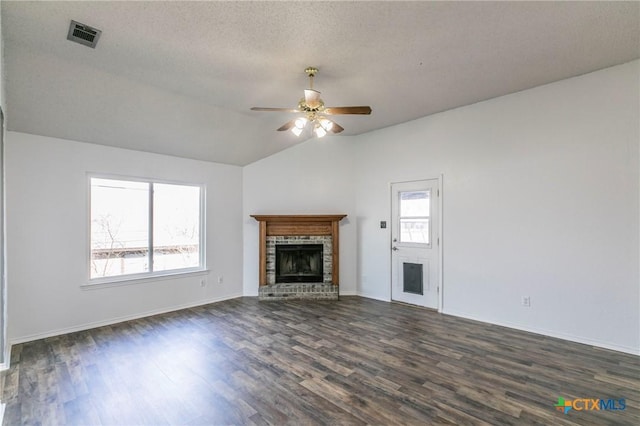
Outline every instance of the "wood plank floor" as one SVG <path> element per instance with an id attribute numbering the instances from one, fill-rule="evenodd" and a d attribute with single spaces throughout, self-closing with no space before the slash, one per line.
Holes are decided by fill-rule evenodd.
<path id="1" fill-rule="evenodd" d="M 640 425 L 640 357 L 633 356 L 439 314 L 432 311 L 356 297 L 344 297 L 338 302 L 259 302 L 254 298 L 237 299 L 13 346 L 10 370 L 4 376 L 5 425 L 91 425 L 316 424 L 455 424 Z M 565 415 L 554 408 L 559 398 L 625 398 L 626 410 L 570 411 Z"/>

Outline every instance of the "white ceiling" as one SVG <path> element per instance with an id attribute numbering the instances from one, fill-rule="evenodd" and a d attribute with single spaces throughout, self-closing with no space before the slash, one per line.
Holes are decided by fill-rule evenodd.
<path id="1" fill-rule="evenodd" d="M 289 132 L 274 131 L 292 116 L 287 113 L 250 112 L 251 106 L 295 107 L 309 83 L 303 69 L 312 65 L 321 69 L 314 83 L 328 106 L 371 105 L 372 116 L 337 116 L 335 121 L 345 127 L 345 135 L 359 134 L 439 112 L 637 59 L 640 55 L 640 3 L 634 2 L 158 2 L 1 2 L 7 93 L 7 126 L 10 130 L 244 166 L 300 142 Z M 104 31 L 95 50 L 66 40 L 69 23 L 72 19 Z"/>

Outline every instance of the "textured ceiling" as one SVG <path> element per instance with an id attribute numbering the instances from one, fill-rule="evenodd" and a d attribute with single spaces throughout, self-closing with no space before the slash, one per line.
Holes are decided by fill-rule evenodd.
<path id="1" fill-rule="evenodd" d="M 300 142 L 289 132 L 274 131 L 292 116 L 286 113 L 251 112 L 251 106 L 295 107 L 308 83 L 303 68 L 314 65 L 321 70 L 314 83 L 328 106 L 371 105 L 372 116 L 335 116 L 347 135 L 358 134 L 640 58 L 640 2 L 174 2 L 1 2 L 7 93 L 7 125 L 10 130 L 244 166 Z M 95 50 L 66 40 L 69 23 L 73 19 L 104 31 Z"/>

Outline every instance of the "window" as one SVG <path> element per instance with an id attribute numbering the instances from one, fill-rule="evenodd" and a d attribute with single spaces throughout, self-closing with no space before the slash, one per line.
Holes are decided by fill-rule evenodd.
<path id="1" fill-rule="evenodd" d="M 430 244 L 430 200 L 431 190 L 423 190 L 421 191 L 412 191 L 400 192 L 399 196 L 400 198 L 400 218 L 399 222 L 400 228 L 400 242 L 409 243 Z"/>
<path id="2" fill-rule="evenodd" d="M 90 177 L 90 218 L 91 224 L 90 239 L 90 278 L 95 281 L 110 277 L 163 275 L 170 271 L 184 272 L 204 269 L 203 219 L 203 188 L 197 185 L 175 184 Z"/>

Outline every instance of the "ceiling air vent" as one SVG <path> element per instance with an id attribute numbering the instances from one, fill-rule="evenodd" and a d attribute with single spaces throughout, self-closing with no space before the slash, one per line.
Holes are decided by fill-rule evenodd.
<path id="1" fill-rule="evenodd" d="M 96 48 L 95 47 L 101 34 L 101 31 L 81 23 L 72 20 L 69 29 L 67 37 L 68 40 L 79 43 L 92 48 Z"/>

